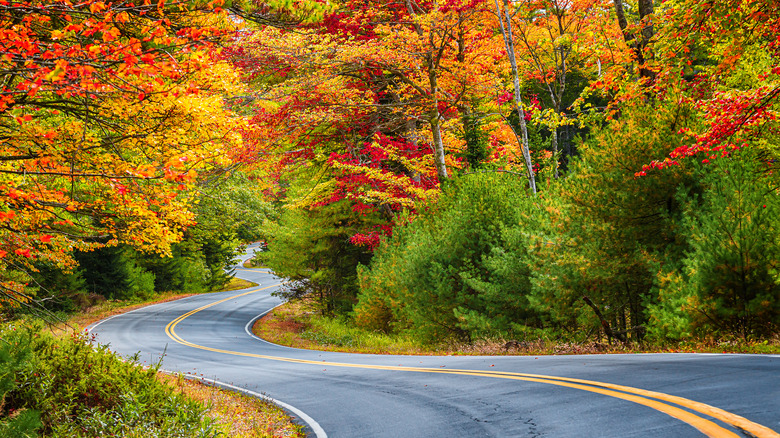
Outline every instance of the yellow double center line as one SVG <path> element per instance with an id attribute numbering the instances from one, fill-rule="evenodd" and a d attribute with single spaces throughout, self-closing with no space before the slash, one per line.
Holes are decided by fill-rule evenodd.
<path id="1" fill-rule="evenodd" d="M 180 316 L 168 324 L 165 330 L 168 336 L 178 343 L 194 348 L 219 353 L 277 361 L 322 366 L 422 373 L 453 374 L 534 382 L 572 388 L 605 395 L 629 401 L 655 409 L 691 425 L 709 437 L 719 437 L 740 438 L 737 434 L 709 420 L 691 412 L 696 412 L 731 425 L 757 438 L 780 438 L 780 434 L 767 427 L 750 421 L 745 418 L 706 404 L 667 394 L 620 385 L 587 380 L 534 374 L 492 371 L 414 367 L 370 365 L 306 360 L 234 351 L 203 346 L 185 340 L 175 333 L 175 329 L 178 324 L 187 318 L 203 310 L 227 301 L 278 286 L 274 285 L 253 290 L 226 298 L 195 309 Z"/>

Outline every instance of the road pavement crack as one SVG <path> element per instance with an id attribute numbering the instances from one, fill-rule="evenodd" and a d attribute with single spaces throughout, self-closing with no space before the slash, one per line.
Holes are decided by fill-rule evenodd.
<path id="1" fill-rule="evenodd" d="M 536 423 L 535 423 L 531 417 L 523 422 L 527 427 L 528 425 L 528 435 L 526 436 L 533 437 L 540 437 L 543 435 L 538 431 L 537 427 L 538 427 Z"/>

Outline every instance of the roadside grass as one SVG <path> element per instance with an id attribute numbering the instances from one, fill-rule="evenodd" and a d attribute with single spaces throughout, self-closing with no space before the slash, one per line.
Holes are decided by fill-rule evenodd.
<path id="1" fill-rule="evenodd" d="M 292 301 L 278 307 L 255 323 L 253 331 L 256 335 L 271 342 L 291 347 L 332 351 L 385 354 L 434 354 L 413 339 L 397 335 L 391 335 L 363 330 L 350 326 L 343 321 L 326 317 L 312 313 L 306 304 L 300 301 Z"/>
<path id="2" fill-rule="evenodd" d="M 250 438 L 290 437 L 299 438 L 305 437 L 303 427 L 297 423 L 281 408 L 269 401 L 256 398 L 186 378 L 181 375 L 174 375 L 158 372 L 156 378 L 174 389 L 179 394 L 204 406 L 206 417 L 210 418 L 225 437 Z M 50 326 L 49 331 L 58 336 L 65 336 L 83 332 L 84 327 L 112 316 L 150 305 L 174 300 L 194 295 L 189 293 L 166 292 L 146 300 L 128 301 L 113 300 L 100 302 L 88 307 L 81 312 L 66 318 L 67 326 Z M 221 291 L 235 290 L 257 286 L 256 283 L 234 278 Z"/>
<path id="3" fill-rule="evenodd" d="M 252 282 L 234 277 L 230 281 L 225 287 L 219 291 L 229 291 L 236 290 L 253 287 L 257 286 L 257 283 Z"/>
<path id="4" fill-rule="evenodd" d="M 174 389 L 178 393 L 183 394 L 190 399 L 197 401 L 207 406 L 206 416 L 212 419 L 222 430 L 226 437 L 237 438 L 261 438 L 292 437 L 296 438 L 305 436 L 302 426 L 293 422 L 282 408 L 267 400 L 257 398 L 227 390 L 195 380 L 187 379 L 181 374 L 173 374 L 158 373 L 158 379 Z"/>
<path id="5" fill-rule="evenodd" d="M 241 265 L 245 268 L 261 268 L 259 267 L 268 268 L 263 263 L 259 257 L 255 256 L 255 257 L 248 259 Z"/>
<path id="6" fill-rule="evenodd" d="M 681 353 L 725 353 L 780 354 L 780 333 L 771 339 L 762 341 L 746 341 L 739 339 L 718 339 L 712 338 L 659 345 L 612 342 L 611 346 L 606 341 L 570 342 L 545 339 L 519 340 L 496 339 L 475 341 L 471 343 L 453 343 L 437 345 L 426 345 L 406 335 L 378 333 L 354 327 L 343 319 L 326 317 L 312 311 L 303 301 L 287 302 L 278 307 L 255 323 L 253 331 L 256 335 L 271 342 L 289 347 L 330 351 L 378 354 L 430 355 L 544 355 L 654 353 L 674 352 Z"/>

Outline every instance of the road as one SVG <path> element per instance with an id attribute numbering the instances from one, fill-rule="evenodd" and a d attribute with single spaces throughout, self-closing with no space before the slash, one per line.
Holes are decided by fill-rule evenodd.
<path id="1" fill-rule="evenodd" d="M 250 334 L 248 328 L 256 318 L 281 302 L 271 295 L 281 281 L 266 270 L 239 269 L 237 276 L 260 284 L 245 290 L 198 295 L 171 302 L 153 305 L 104 320 L 90 328 L 100 342 L 109 344 L 112 350 L 126 357 L 139 352 L 140 362 L 154 363 L 162 359 L 162 368 L 264 395 L 284 405 L 309 426 L 309 435 L 320 437 L 651 437 L 780 437 L 780 361 L 779 355 L 675 354 L 465 357 L 364 355 L 294 349 L 265 342 Z"/>

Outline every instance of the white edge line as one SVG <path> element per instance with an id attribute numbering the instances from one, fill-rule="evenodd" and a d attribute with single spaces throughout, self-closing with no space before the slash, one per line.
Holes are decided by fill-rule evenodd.
<path id="1" fill-rule="evenodd" d="M 139 308 L 125 312 L 114 315 L 99 321 L 88 326 L 86 329 L 87 332 L 90 333 L 96 328 L 103 323 L 120 316 L 132 313 L 144 309 L 149 306 L 144 306 Z"/>
<path id="2" fill-rule="evenodd" d="M 301 351 L 318 352 L 323 352 L 318 350 L 305 349 L 287 346 L 275 343 L 262 338 L 256 335 L 252 331 L 252 327 L 256 321 L 263 317 L 281 305 L 285 304 L 285 302 L 282 302 L 260 314 L 251 319 L 245 326 L 245 331 L 247 335 L 256 340 L 269 345 L 280 348 L 285 349 Z M 353 354 L 351 353 L 333 352 L 339 354 Z"/>
<path id="3" fill-rule="evenodd" d="M 314 433 L 317 438 L 327 438 L 327 435 L 323 428 L 312 418 L 301 410 L 281 401 L 270 397 L 266 395 L 219 381 L 202 377 L 187 375 L 183 375 L 187 378 L 200 380 L 237 391 L 256 398 L 264 399 L 276 404 L 298 416 Z"/>
<path id="4" fill-rule="evenodd" d="M 280 406 L 298 416 L 314 433 L 317 438 L 327 438 L 327 435 L 323 428 L 311 417 L 299 409 L 291 405 L 263 394 L 262 394 L 219 381 L 202 377 L 187 375 L 186 378 L 196 379 L 208 382 L 228 388 L 248 395 L 254 397 L 267 400 Z M 258 337 L 252 333 L 250 327 L 255 321 L 283 304 L 283 302 L 252 319 L 245 327 L 245 331 L 252 337 L 265 342 L 270 343 Z M 109 317 L 91 325 L 85 330 L 89 333 L 101 324 L 119 316 L 138 311 L 143 309 L 148 306 L 143 307 Z M 175 373 L 160 369 L 159 371 L 175 374 Z"/>
<path id="5" fill-rule="evenodd" d="M 286 303 L 282 302 L 260 314 L 251 319 L 245 326 L 245 332 L 251 337 L 257 340 L 273 345 L 279 346 L 255 335 L 251 329 L 255 322 L 278 307 Z"/>

